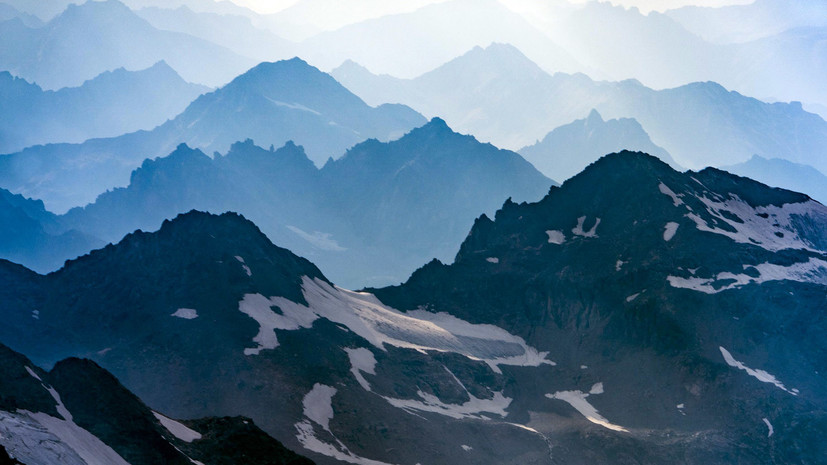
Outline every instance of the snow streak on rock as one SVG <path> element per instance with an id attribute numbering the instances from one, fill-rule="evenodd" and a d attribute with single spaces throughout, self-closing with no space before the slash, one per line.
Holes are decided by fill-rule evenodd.
<path id="1" fill-rule="evenodd" d="M 781 389 L 795 396 L 797 395 L 797 390 L 789 390 L 773 375 L 763 370 L 750 368 L 734 358 L 725 348 L 719 347 L 720 350 L 724 359 L 728 365 L 745 371 L 751 376 L 762 382 L 772 384 Z"/>
<path id="2" fill-rule="evenodd" d="M 310 328 L 316 319 L 321 318 L 343 325 L 376 347 L 383 350 L 385 344 L 398 347 L 426 351 L 454 352 L 472 359 L 484 361 L 496 372 L 500 372 L 499 365 L 536 366 L 555 363 L 546 359 L 547 352 L 539 352 L 526 344 L 523 339 L 493 325 L 473 324 L 444 313 L 434 313 L 423 310 L 416 310 L 403 313 L 384 305 L 372 294 L 354 292 L 332 286 L 321 280 L 304 277 L 302 287 L 307 306 L 279 297 L 267 298 L 259 294 L 246 294 L 239 305 L 239 310 L 255 319 L 260 324 L 260 329 L 254 340 L 259 347 L 245 349 L 245 354 L 254 355 L 265 349 L 278 348 L 278 341 L 274 329 L 295 330 L 301 328 Z M 273 311 L 270 307 L 279 307 L 280 313 Z"/>

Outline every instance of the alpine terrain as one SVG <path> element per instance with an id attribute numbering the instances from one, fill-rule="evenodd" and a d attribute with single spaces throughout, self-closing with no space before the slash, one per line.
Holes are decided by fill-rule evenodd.
<path id="1" fill-rule="evenodd" d="M 252 223 L 235 214 L 214 215 L 191 212 L 164 223 L 156 233 L 137 232 L 43 277 L 10 263 L 2 265 L 6 283 L 1 339 L 43 367 L 69 356 L 88 357 L 108 370 L 155 410 L 176 418 L 243 415 L 291 448 L 321 463 L 585 463 L 622 461 L 632 463 L 818 463 L 827 451 L 817 438 L 825 432 L 824 291 L 827 284 L 827 208 L 803 195 L 773 188 L 714 169 L 681 173 L 645 153 L 622 152 L 605 156 L 534 204 L 506 202 L 493 218 L 479 216 L 451 266 L 431 261 L 400 286 L 355 293 L 333 285 L 314 264 L 272 244 Z"/>

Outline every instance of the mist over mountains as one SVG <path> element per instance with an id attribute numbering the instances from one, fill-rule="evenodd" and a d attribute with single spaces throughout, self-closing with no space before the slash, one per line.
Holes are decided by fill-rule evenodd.
<path id="1" fill-rule="evenodd" d="M 341 156 L 347 148 L 369 137 L 387 140 L 399 137 L 409 130 L 426 122 L 422 116 L 402 105 L 382 105 L 376 108 L 370 107 L 327 75 L 298 58 L 274 63 L 262 63 L 216 91 L 202 95 L 191 103 L 181 114 L 149 131 L 139 131 L 112 138 L 94 139 L 78 144 L 54 144 L 30 147 L 19 152 L 0 157 L 0 186 L 44 201 L 50 210 L 62 213 L 72 207 L 90 203 L 104 190 L 127 185 L 131 171 L 145 159 L 168 155 L 179 143 L 186 143 L 209 152 L 226 152 L 233 142 L 252 138 L 262 145 L 283 145 L 288 139 L 302 144 L 313 161 L 320 165 L 328 159 Z"/>
<path id="2" fill-rule="evenodd" d="M 163 221 L 193 209 L 219 213 L 227 211 L 239 212 L 256 222 L 269 237 L 323 266 L 336 282 L 355 287 L 402 282 L 418 266 L 432 258 L 451 259 L 479 212 L 493 213 L 509 196 L 519 201 L 540 199 L 553 183 L 515 153 L 499 149 L 453 132 L 442 120 L 434 120 L 390 144 L 371 139 L 352 148 L 344 156 L 317 169 L 301 148 L 291 143 L 273 152 L 248 142 L 234 144 L 226 155 L 211 158 L 182 144 L 167 157 L 145 162 L 131 175 L 130 186 L 102 194 L 93 204 L 71 210 L 59 220 L 65 229 L 78 229 L 109 242 L 116 242 L 134 229 L 155 230 Z"/>
<path id="3" fill-rule="evenodd" d="M 121 68 L 111 72 L 105 72 L 79 87 L 66 88 L 56 91 L 44 91 L 35 84 L 31 84 L 6 72 L 0 74 L 0 96 L 4 110 L 10 112 L 2 120 L 0 153 L 16 152 L 28 146 L 59 142 L 73 142 L 78 143 L 94 138 L 115 136 L 141 129 L 151 129 L 180 113 L 197 96 L 208 91 L 206 87 L 187 83 L 171 68 L 164 62 L 159 62 L 151 67 L 140 71 L 127 71 Z"/>
<path id="4" fill-rule="evenodd" d="M 51 465 L 468 464 L 827 464 L 827 349 L 824 318 L 827 271 L 827 160 L 825 6 L 818 0 L 732 2 L 689 0 L 623 7 L 611 2 L 555 0 L 272 0 L 0 0 L 0 464 Z"/>
<path id="5" fill-rule="evenodd" d="M 817 115 L 804 111 L 800 104 L 767 103 L 730 91 L 713 82 L 698 82 L 671 89 L 653 90 L 636 81 L 609 82 L 592 80 L 581 74 L 547 74 L 511 45 L 494 44 L 484 49 L 476 48 L 436 69 L 411 80 L 401 80 L 385 76 L 376 76 L 352 62 L 333 70 L 333 75 L 368 102 L 398 102 L 406 104 L 426 115 L 439 114 L 460 130 L 470 132 L 497 145 L 517 150 L 538 141 L 554 128 L 584 117 L 594 108 L 608 119 L 634 118 L 657 145 L 668 151 L 677 163 L 687 167 L 720 166 L 745 161 L 755 154 L 786 159 L 825 170 L 824 142 L 827 138 L 827 123 Z"/>
<path id="6" fill-rule="evenodd" d="M 211 86 L 220 86 L 256 63 L 213 43 L 187 35 L 156 29 L 117 0 L 89 1 L 80 5 L 71 5 L 62 13 L 40 28 L 32 29 L 17 21 L 0 22 L 0 31 L 7 38 L 0 47 L 0 67 L 45 89 L 56 89 L 68 86 L 77 86 L 103 72 L 123 67 L 129 70 L 145 69 L 162 60 L 170 64 L 186 81 Z"/>

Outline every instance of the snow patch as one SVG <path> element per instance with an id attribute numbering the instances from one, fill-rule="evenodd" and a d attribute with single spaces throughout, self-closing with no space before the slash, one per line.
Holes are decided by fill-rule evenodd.
<path id="1" fill-rule="evenodd" d="M 741 362 L 734 359 L 730 352 L 720 346 L 719 348 L 724 359 L 728 365 L 745 371 L 751 376 L 762 382 L 772 384 L 781 389 L 797 397 L 797 390 L 791 391 L 786 388 L 775 376 L 763 370 L 756 370 L 748 367 Z"/>
<path id="2" fill-rule="evenodd" d="M 511 404 L 512 399 L 506 397 L 500 392 L 495 392 L 492 399 L 480 399 L 468 393 L 470 399 L 462 404 L 446 404 L 433 395 L 420 390 L 416 393 L 421 400 L 411 399 L 402 399 L 382 397 L 393 406 L 409 412 L 426 412 L 435 413 L 457 419 L 471 418 L 485 420 L 491 419 L 485 413 L 499 416 L 503 418 L 507 416 L 506 408 Z"/>
<path id="3" fill-rule="evenodd" d="M 56 410 L 66 421 L 71 422 L 73 419 L 73 417 L 63 403 L 59 395 L 55 389 L 51 387 L 47 387 L 43 386 L 49 393 L 56 402 Z"/>
<path id="4" fill-rule="evenodd" d="M 603 383 L 601 382 L 597 382 L 599 383 L 594 384 L 591 389 L 590 388 L 589 394 L 594 395 L 598 395 L 603 393 L 604 392 Z"/>
<path id="5" fill-rule="evenodd" d="M 641 293 L 636 293 L 629 296 L 625 299 L 627 303 L 630 302 L 634 301 L 640 294 Z"/>
<path id="6" fill-rule="evenodd" d="M 26 366 L 25 367 L 25 368 L 29 375 L 41 382 L 42 382 L 42 380 L 30 367 Z"/>
<path id="7" fill-rule="evenodd" d="M 52 433 L 48 429 L 32 418 L 28 412 L 19 411 L 15 413 L 0 411 L 0 444 L 8 453 L 11 457 L 25 464 L 50 464 L 73 465 L 87 465 L 85 461 L 66 443 Z"/>
<path id="8" fill-rule="evenodd" d="M 812 251 L 820 251 L 812 244 L 799 236 L 795 224 L 805 218 L 813 221 L 818 225 L 827 224 L 827 208 L 812 200 L 778 206 L 753 207 L 733 194 L 727 200 L 714 200 L 704 196 L 697 197 L 704 205 L 708 214 L 718 221 L 726 224 L 736 231 L 725 230 L 709 223 L 694 213 L 687 213 L 685 216 L 693 221 L 699 230 L 725 236 L 739 243 L 755 245 L 770 251 L 777 251 L 785 249 L 800 249 Z"/>
<path id="9" fill-rule="evenodd" d="M 660 182 L 659 187 L 660 192 L 665 195 L 669 196 L 672 200 L 675 207 L 681 206 L 684 202 L 680 198 L 682 194 L 680 196 L 673 191 L 667 186 L 662 182 Z"/>
<path id="10" fill-rule="evenodd" d="M 40 318 L 40 314 L 39 310 L 33 310 L 31 315 L 33 319 L 39 320 Z"/>
<path id="11" fill-rule="evenodd" d="M 580 365 L 580 369 L 583 370 L 584 370 L 588 369 L 588 366 L 586 365 Z"/>
<path id="12" fill-rule="evenodd" d="M 667 280 L 672 287 L 688 289 L 710 294 L 714 294 L 726 290 L 742 287 L 749 284 L 759 284 L 764 282 L 785 280 L 808 283 L 827 284 L 827 261 L 812 257 L 806 262 L 795 263 L 789 266 L 783 266 L 769 263 L 765 263 L 753 266 L 749 265 L 743 265 L 744 270 L 751 267 L 758 271 L 757 277 L 743 273 L 737 274 L 730 272 L 721 272 L 711 278 L 667 276 Z M 720 282 L 719 286 L 713 285 Z"/>
<path id="13" fill-rule="evenodd" d="M 591 394 L 599 394 L 597 393 L 584 393 L 578 390 L 571 391 L 560 391 L 553 394 L 546 394 L 546 398 L 561 400 L 568 403 L 580 413 L 589 421 L 614 431 L 623 432 L 629 432 L 626 428 L 611 423 L 605 418 L 598 413 L 598 411 L 585 399 Z M 602 383 L 597 383 L 601 385 L 600 393 L 602 393 Z M 596 390 L 595 386 L 592 387 L 592 391 Z"/>
<path id="14" fill-rule="evenodd" d="M 330 432 L 329 425 L 329 421 L 333 418 L 334 414 L 332 406 L 332 397 L 336 394 L 337 390 L 332 387 L 316 383 L 308 394 L 303 398 L 303 412 L 305 417 L 322 427 L 326 431 Z"/>
<path id="15" fill-rule="evenodd" d="M 582 216 L 577 219 L 577 226 L 572 229 L 572 233 L 578 236 L 592 238 L 597 237 L 596 230 L 601 221 L 600 217 L 596 218 L 594 225 L 587 231 L 583 231 L 583 226 L 587 216 Z"/>
<path id="16" fill-rule="evenodd" d="M 316 319 L 323 318 L 346 327 L 379 349 L 384 350 L 384 344 L 423 351 L 454 352 L 486 363 L 496 372 L 500 372 L 498 365 L 535 366 L 556 364 L 546 358 L 548 352 L 539 352 L 526 344 L 523 339 L 493 325 L 469 323 L 446 313 L 435 313 L 423 310 L 415 310 L 404 313 L 384 305 L 372 294 L 355 292 L 332 286 L 319 279 L 312 279 L 305 276 L 302 280 L 303 295 L 309 306 L 293 302 L 283 297 L 267 298 L 259 294 L 247 294 L 239 304 L 239 310 L 255 319 L 260 325 L 259 333 L 254 339 L 258 347 L 245 349 L 245 354 L 254 355 L 265 349 L 271 349 L 279 346 L 274 329 L 295 330 L 301 328 L 310 328 Z M 281 315 L 271 310 L 274 305 L 281 309 Z"/>
<path id="17" fill-rule="evenodd" d="M 679 224 L 675 222 L 668 222 L 665 226 L 663 236 L 664 241 L 670 241 L 674 236 L 679 226 Z"/>
<path id="18" fill-rule="evenodd" d="M 72 450 L 88 465 L 130 465 L 122 457 L 90 432 L 80 427 L 69 419 L 63 420 L 50 416 L 45 413 L 34 413 L 21 411 L 34 420 Z M 62 459 L 54 463 L 66 463 Z"/>
<path id="19" fill-rule="evenodd" d="M 252 274 L 251 270 L 248 265 L 247 266 L 243 258 L 243 257 L 236 255 L 234 258 L 241 263 L 241 265 L 247 275 L 247 276 L 251 276 Z"/>
<path id="20" fill-rule="evenodd" d="M 372 352 L 365 348 L 346 348 L 345 351 L 348 355 L 351 366 L 351 372 L 362 387 L 367 391 L 371 391 L 370 385 L 362 375 L 362 373 L 367 373 L 375 375 L 375 367 L 377 362 Z"/>
<path id="21" fill-rule="evenodd" d="M 622 267 L 625 263 L 628 263 L 621 260 L 617 260 L 616 262 L 615 269 L 616 271 L 620 271 Z"/>
<path id="22" fill-rule="evenodd" d="M 461 445 L 461 448 L 465 451 L 467 452 L 472 450 L 473 448 L 473 447 L 466 445 Z"/>
<path id="23" fill-rule="evenodd" d="M 329 422 L 333 417 L 332 399 L 338 390 L 332 387 L 316 383 L 308 394 L 303 398 L 303 409 L 306 419 L 294 425 L 298 432 L 296 437 L 303 447 L 314 452 L 346 462 L 362 465 L 390 465 L 386 463 L 361 457 L 352 453 L 331 431 L 329 427 Z M 325 442 L 317 436 L 313 423 L 319 426 L 334 440 L 336 444 Z M 365 355 L 358 355 L 357 359 L 365 359 Z"/>
<path id="24" fill-rule="evenodd" d="M 486 261 L 490 263 L 497 264 L 499 263 L 499 258 L 495 257 L 490 257 L 486 258 Z"/>
<path id="25" fill-rule="evenodd" d="M 181 423 L 171 419 L 159 413 L 153 411 L 153 414 L 163 427 L 179 440 L 189 443 L 202 438 L 201 434 L 189 428 Z"/>
<path id="26" fill-rule="evenodd" d="M 765 423 L 768 428 L 768 433 L 767 438 L 772 437 L 773 433 L 774 435 L 774 430 L 773 426 L 767 418 L 762 418 L 762 421 Z"/>
<path id="27" fill-rule="evenodd" d="M 277 348 L 279 344 L 274 329 L 293 330 L 301 328 L 310 328 L 318 316 L 314 313 L 282 297 L 275 297 L 268 299 L 260 294 L 247 294 L 239 304 L 239 311 L 246 314 L 258 322 L 260 326 L 259 332 L 252 340 L 259 345 L 255 348 L 248 348 L 244 350 L 244 355 L 258 355 L 261 350 Z M 281 315 L 272 310 L 272 306 L 278 306 L 282 311 Z"/>
<path id="28" fill-rule="evenodd" d="M 333 435 L 336 445 L 322 441 L 316 434 L 310 421 L 304 420 L 294 425 L 298 432 L 296 437 L 305 449 L 345 462 L 360 465 L 392 465 L 385 462 L 378 461 L 361 457 L 354 454 Z"/>
<path id="29" fill-rule="evenodd" d="M 566 239 L 564 233 L 558 230 L 547 230 L 546 233 L 548 236 L 548 243 L 556 244 L 559 245 L 564 243 Z"/>
<path id="30" fill-rule="evenodd" d="M 189 320 L 194 319 L 198 317 L 197 311 L 195 309 L 187 308 L 178 308 L 171 316 L 183 319 Z"/>

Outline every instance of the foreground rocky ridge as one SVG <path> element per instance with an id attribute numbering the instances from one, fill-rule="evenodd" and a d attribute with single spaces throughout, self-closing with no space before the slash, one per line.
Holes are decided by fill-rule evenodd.
<path id="1" fill-rule="evenodd" d="M 0 384 L 0 463 L 33 465 L 72 464 L 191 464 L 313 464 L 309 460 L 293 453 L 258 429 L 249 419 L 239 417 L 211 418 L 193 421 L 179 422 L 152 411 L 124 387 L 110 374 L 91 361 L 72 358 L 60 362 L 48 373 L 17 353 L 0 344 L 0 366 L 4 372 Z"/>

